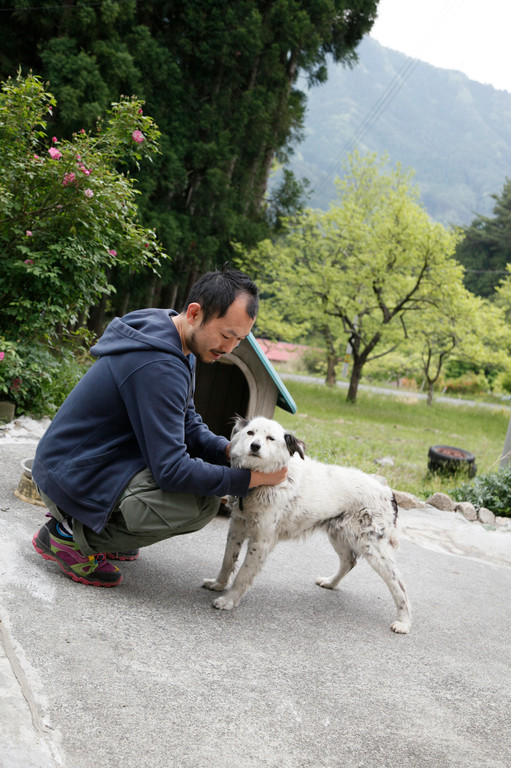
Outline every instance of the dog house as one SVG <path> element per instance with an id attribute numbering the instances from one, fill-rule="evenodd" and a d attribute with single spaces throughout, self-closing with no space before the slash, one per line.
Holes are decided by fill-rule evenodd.
<path id="1" fill-rule="evenodd" d="M 249 419 L 258 415 L 273 418 L 276 406 L 294 414 L 297 410 L 296 404 L 251 332 L 232 353 L 225 355 L 215 364 L 204 364 L 197 360 L 194 402 L 197 411 L 211 430 L 217 434 L 230 438 L 234 416 L 239 415 Z"/>

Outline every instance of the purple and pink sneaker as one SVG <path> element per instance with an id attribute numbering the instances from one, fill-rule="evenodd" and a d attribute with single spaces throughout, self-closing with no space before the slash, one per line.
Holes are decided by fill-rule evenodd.
<path id="1" fill-rule="evenodd" d="M 108 561 L 105 554 L 99 554 L 88 556 L 82 553 L 73 539 L 65 534 L 59 527 L 55 518 L 51 518 L 39 531 L 33 538 L 32 543 L 37 552 L 45 559 L 57 562 L 65 574 L 74 581 L 97 587 L 113 587 L 121 583 L 122 575 L 119 569 Z"/>

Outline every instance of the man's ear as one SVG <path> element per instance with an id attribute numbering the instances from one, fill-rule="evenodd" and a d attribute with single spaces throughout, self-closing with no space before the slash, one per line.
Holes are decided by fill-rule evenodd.
<path id="1" fill-rule="evenodd" d="M 202 316 L 202 308 L 200 304 L 196 302 L 191 302 L 188 306 L 186 310 L 186 319 L 190 325 L 195 325 L 200 324 Z"/>
<path id="2" fill-rule="evenodd" d="M 303 461 L 305 457 L 305 443 L 290 433 L 286 433 L 284 436 L 287 447 L 291 456 L 296 452 L 297 452 Z"/>

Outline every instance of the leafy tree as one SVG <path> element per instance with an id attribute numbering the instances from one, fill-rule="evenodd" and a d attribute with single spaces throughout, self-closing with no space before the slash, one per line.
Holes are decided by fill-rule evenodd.
<path id="1" fill-rule="evenodd" d="M 24 0 L 12 0 L 14 10 L 4 13 L 0 33 L 0 74 L 13 74 L 19 65 L 48 77 L 59 104 L 52 122 L 52 133 L 61 138 L 92 124 L 121 93 L 133 93 L 146 101 L 147 109 L 162 129 L 161 154 L 152 170 L 139 174 L 143 221 L 155 229 L 172 258 L 153 287 L 154 303 L 178 304 L 198 272 L 228 258 L 232 239 L 250 245 L 268 235 L 268 221 L 277 218 L 284 207 L 298 203 L 302 193 L 290 174 L 285 175 L 283 187 L 275 200 L 265 203 L 266 184 L 274 156 L 283 163 L 300 135 L 306 95 L 296 87 L 298 74 L 306 75 L 310 85 L 326 80 L 326 57 L 349 63 L 362 36 L 373 26 L 378 0 L 187 0 L 145 0 L 108 0 L 93 4 L 80 0 L 57 4 L 52 0 L 40 0 L 35 10 Z M 136 290 L 136 280 L 131 280 L 130 291 Z"/>
<path id="2" fill-rule="evenodd" d="M 110 275 L 113 269 L 135 272 L 142 269 L 156 269 L 164 257 L 153 231 L 141 226 L 137 219 L 136 197 L 132 179 L 115 169 L 128 158 L 135 164 L 156 152 L 159 132 L 151 118 L 144 115 L 140 101 L 127 99 L 112 105 L 97 133 L 78 132 L 69 140 L 47 139 L 47 121 L 56 107 L 56 100 L 36 76 L 5 81 L 0 91 L 0 243 L 2 263 L 0 274 L 0 351 L 4 353 L 0 362 L 0 388 L 4 390 L 9 379 L 23 379 L 23 357 L 30 357 L 34 344 L 56 344 L 66 329 L 71 330 L 101 296 L 111 293 Z"/>
<path id="3" fill-rule="evenodd" d="M 290 221 L 286 236 L 274 243 L 265 240 L 247 259 L 251 263 L 255 260 L 264 277 L 262 285 L 272 301 L 266 301 L 259 321 L 262 327 L 279 332 L 279 317 L 291 322 L 305 334 L 321 328 L 328 341 L 330 374 L 347 341 L 351 347 L 352 363 L 348 400 L 355 402 L 363 368 L 367 362 L 395 350 L 407 334 L 408 314 L 415 313 L 432 303 L 440 280 L 447 279 L 450 273 L 448 267 L 455 248 L 456 234 L 431 221 L 417 201 L 417 192 L 411 185 L 410 175 L 398 167 L 387 172 L 385 158 L 378 160 L 375 155 L 361 156 L 356 152 L 348 157 L 346 176 L 338 184 L 339 202 L 327 212 L 308 210 Z"/>
<path id="4" fill-rule="evenodd" d="M 419 313 L 411 316 L 411 321 L 408 325 L 408 340 L 405 348 L 409 356 L 409 364 L 417 364 L 427 384 L 428 406 L 433 402 L 434 388 L 445 369 L 448 362 L 455 359 L 469 365 L 476 371 L 505 367 L 510 339 L 503 312 L 493 304 L 470 293 L 463 285 L 463 268 L 452 259 L 445 263 L 441 271 L 434 276 L 436 287 L 432 294 L 430 303 L 425 304 Z"/>
<path id="5" fill-rule="evenodd" d="M 500 195 L 491 195 L 496 202 L 493 211 L 493 217 L 480 216 L 475 219 L 470 226 L 463 228 L 464 236 L 457 248 L 456 256 L 466 269 L 465 284 L 467 288 L 477 295 L 484 297 L 492 296 L 505 271 L 507 264 L 511 263 L 511 180 L 507 180 Z"/>

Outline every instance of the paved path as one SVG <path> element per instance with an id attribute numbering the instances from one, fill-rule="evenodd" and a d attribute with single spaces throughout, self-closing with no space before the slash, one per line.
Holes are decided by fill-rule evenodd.
<path id="1" fill-rule="evenodd" d="M 0 627 L 0 768 L 91 768 L 341 768 L 508 768 L 511 763 L 511 678 L 509 662 L 511 567 L 486 560 L 473 550 L 456 557 L 403 539 L 398 560 L 414 606 L 414 625 L 409 636 L 396 636 L 388 629 L 395 610 L 387 589 L 366 563 L 361 563 L 334 593 L 314 587 L 314 577 L 334 569 L 336 558 L 327 541 L 319 535 L 306 542 L 280 544 L 236 612 L 216 612 L 211 606 L 212 594 L 200 588 L 202 579 L 216 574 L 221 561 L 228 521 L 220 517 L 199 533 L 164 542 L 144 550 L 138 562 L 124 565 L 124 582 L 118 589 L 98 590 L 70 582 L 55 564 L 44 561 L 31 547 L 30 539 L 43 521 L 43 510 L 18 500 L 13 494 L 20 477 L 19 461 L 33 453 L 29 445 L 0 446 Z M 411 536 L 418 524 L 412 513 L 402 515 Z"/>
<path id="2" fill-rule="evenodd" d="M 439 402 L 457 406 L 467 406 L 471 407 L 478 406 L 485 408 L 511 410 L 511 406 L 509 402 L 495 403 L 488 403 L 474 400 L 449 397 L 435 394 L 434 398 L 434 402 Z M 388 387 L 381 387 L 359 384 L 359 390 L 364 391 L 401 398 L 414 398 L 422 400 L 427 400 L 427 393 Z M 287 380 L 302 381 L 306 383 L 325 384 L 325 379 L 312 376 L 280 372 L 279 375 L 283 381 Z M 336 386 L 342 389 L 348 389 L 349 384 L 345 381 L 336 381 Z"/>

